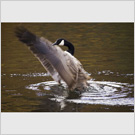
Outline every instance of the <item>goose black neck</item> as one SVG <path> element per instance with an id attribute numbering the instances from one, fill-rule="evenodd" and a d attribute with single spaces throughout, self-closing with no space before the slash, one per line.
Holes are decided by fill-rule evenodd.
<path id="1" fill-rule="evenodd" d="M 67 41 L 65 44 L 66 47 L 67 45 L 68 49 L 67 51 L 71 54 L 74 55 L 74 51 L 75 51 L 73 44 L 71 44 L 71 43 Z"/>

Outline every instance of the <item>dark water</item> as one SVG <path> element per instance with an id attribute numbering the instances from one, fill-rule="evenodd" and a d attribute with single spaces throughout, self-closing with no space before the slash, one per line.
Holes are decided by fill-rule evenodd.
<path id="1" fill-rule="evenodd" d="M 82 63 L 85 70 L 91 75 L 92 79 L 87 82 L 90 84 L 89 90 L 81 92 L 76 91 L 74 92 L 69 92 L 65 84 L 63 82 L 62 86 L 58 86 L 58 84 L 52 80 L 40 63 L 27 48 L 27 47 L 17 40 L 17 39 L 14 35 L 14 28 L 20 24 L 14 23 L 2 23 L 2 28 L 1 61 L 2 59 L 1 68 L 1 80 L 2 100 L 1 105 L 2 112 L 41 112 L 39 111 L 48 112 L 119 112 L 134 112 L 134 23 L 51 23 L 27 23 L 21 24 L 39 36 L 43 36 L 47 38 L 53 42 L 59 38 L 64 38 L 73 43 L 75 47 L 75 57 Z"/>

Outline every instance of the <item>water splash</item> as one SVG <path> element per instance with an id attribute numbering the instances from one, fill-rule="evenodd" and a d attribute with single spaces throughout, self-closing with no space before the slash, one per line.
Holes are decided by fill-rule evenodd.
<path id="1" fill-rule="evenodd" d="M 77 97 L 74 97 L 70 96 L 69 92 L 65 83 L 63 81 L 61 86 L 59 86 L 57 82 L 53 81 L 43 82 L 35 84 L 32 84 L 26 87 L 28 89 L 34 90 L 36 91 L 40 91 L 41 85 L 45 93 L 47 92 L 45 91 L 50 91 L 50 95 L 54 96 L 50 98 L 49 99 L 56 102 L 59 102 L 61 106 L 61 109 L 63 109 L 66 105 L 67 102 L 71 103 L 82 104 L 92 104 L 109 105 L 113 106 L 118 105 L 134 106 L 134 98 L 127 95 L 131 94 L 133 89 L 134 85 L 133 85 L 126 83 L 115 82 L 103 81 L 93 81 L 91 80 L 87 82 L 90 84 L 90 85 L 87 91 L 84 91 L 80 93 Z M 46 95 L 44 94 L 42 94 L 42 95 Z M 41 97 L 41 93 L 40 95 Z M 37 95 L 38 97 L 38 94 Z"/>

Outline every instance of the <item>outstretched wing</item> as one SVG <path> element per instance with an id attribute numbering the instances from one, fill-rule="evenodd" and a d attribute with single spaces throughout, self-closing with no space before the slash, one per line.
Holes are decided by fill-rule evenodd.
<path id="1" fill-rule="evenodd" d="M 65 60 L 64 53 L 58 46 L 52 46 L 52 43 L 46 39 L 44 38 L 40 38 L 35 35 L 26 29 L 22 27 L 20 27 L 16 29 L 16 35 L 19 39 L 19 40 L 27 45 L 33 53 L 40 61 L 44 67 L 52 76 L 52 78 L 55 73 L 56 75 L 56 70 L 65 83 L 66 82 L 70 89 L 71 88 L 72 88 L 75 83 L 74 77 L 73 77 L 72 73 L 69 68 L 66 64 Z"/>
<path id="2" fill-rule="evenodd" d="M 56 82 L 57 80 L 57 79 L 55 75 L 57 73 L 55 69 L 50 63 L 47 59 L 44 54 L 40 53 L 40 49 L 39 51 L 38 48 L 35 47 L 34 44 L 38 43 L 40 39 L 35 35 L 34 34 L 30 32 L 26 29 L 23 27 L 18 27 L 15 32 L 16 32 L 16 36 L 18 37 L 21 42 L 26 43 L 26 44 L 28 47 L 37 58 L 43 66 L 49 73 L 53 78 Z M 53 44 L 47 40 L 46 41 L 45 43 L 48 44 L 46 45 Z M 42 41 L 42 38 L 41 39 Z"/>

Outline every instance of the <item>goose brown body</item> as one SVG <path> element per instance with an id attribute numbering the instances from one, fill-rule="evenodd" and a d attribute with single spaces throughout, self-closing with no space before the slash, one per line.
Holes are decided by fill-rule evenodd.
<path id="1" fill-rule="evenodd" d="M 86 88 L 87 86 L 87 80 L 91 78 L 89 76 L 83 68 L 81 63 L 73 56 L 68 52 L 67 51 L 63 51 L 59 46 L 55 46 L 51 45 L 54 44 L 45 38 L 41 37 L 41 38 L 32 33 L 25 28 L 23 27 L 18 27 L 16 30 L 16 35 L 21 42 L 25 43 L 35 56 L 36 56 L 43 66 L 51 76 L 54 80 L 60 83 L 62 80 L 66 83 L 70 90 L 74 90 L 75 88 L 79 89 Z"/>

